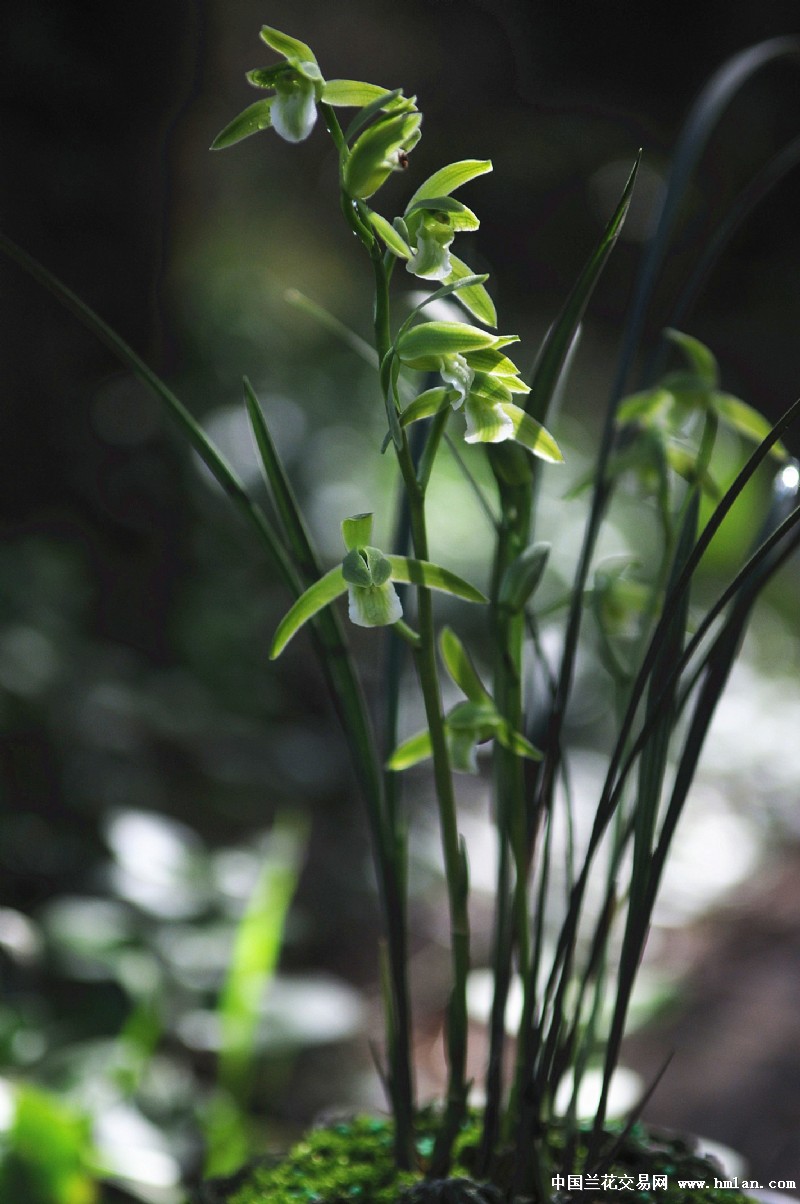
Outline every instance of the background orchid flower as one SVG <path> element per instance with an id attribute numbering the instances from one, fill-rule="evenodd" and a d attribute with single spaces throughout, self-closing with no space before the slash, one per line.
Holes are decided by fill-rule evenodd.
<path id="1" fill-rule="evenodd" d="M 394 624 L 402 618 L 402 608 L 393 583 L 413 584 L 449 593 L 466 601 L 486 603 L 487 599 L 481 592 L 460 577 L 439 565 L 403 556 L 388 555 L 368 543 L 372 530 L 372 513 L 364 513 L 345 519 L 342 524 L 342 533 L 347 553 L 342 563 L 329 571 L 301 595 L 283 618 L 275 634 L 270 653 L 271 659 L 277 658 L 300 627 L 327 605 L 347 591 L 349 599 L 349 616 L 356 625 L 372 627 Z"/>
<path id="2" fill-rule="evenodd" d="M 453 768 L 461 772 L 474 774 L 478 772 L 477 757 L 477 745 L 493 738 L 516 755 L 535 760 L 541 759 L 541 752 L 504 719 L 483 683 L 462 643 L 450 628 L 444 627 L 440 637 L 440 653 L 449 675 L 466 696 L 466 700 L 457 704 L 448 713 L 445 719 L 445 727 Z M 432 756 L 431 734 L 424 730 L 407 739 L 394 750 L 387 763 L 389 769 L 397 771 L 408 768 Z"/>

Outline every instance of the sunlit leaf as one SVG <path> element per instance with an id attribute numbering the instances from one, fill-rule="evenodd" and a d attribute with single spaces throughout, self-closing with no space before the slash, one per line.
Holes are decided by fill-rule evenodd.
<path id="1" fill-rule="evenodd" d="M 13 1090 L 13 1115 L 5 1118 L 2 1157 L 0 1161 L 0 1197 L 11 1204 L 79 1204 L 94 1204 L 99 1198 L 98 1184 L 90 1169 L 96 1162 L 89 1119 L 68 1103 L 43 1090 L 25 1083 L 17 1083 Z"/>
<path id="2" fill-rule="evenodd" d="M 286 917 L 296 889 L 307 833 L 294 820 L 282 815 L 273 824 L 268 853 L 235 934 L 231 958 L 219 1005 L 221 1040 L 219 1072 L 221 1083 L 242 1102 L 253 1057 L 264 995 L 276 969 L 282 943 Z M 208 1173 L 222 1173 L 231 1167 L 217 1165 L 206 1169 Z"/>

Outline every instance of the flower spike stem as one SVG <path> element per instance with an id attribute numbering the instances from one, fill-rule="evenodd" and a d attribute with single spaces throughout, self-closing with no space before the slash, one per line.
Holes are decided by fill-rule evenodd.
<path id="1" fill-rule="evenodd" d="M 454 788 L 441 699 L 436 658 L 436 639 L 430 590 L 421 585 L 417 590 L 418 622 L 419 632 L 414 654 L 432 746 L 434 782 L 439 810 L 441 836 L 450 913 L 452 986 L 447 1018 L 448 1091 L 445 1117 L 432 1159 L 432 1174 L 446 1176 L 451 1157 L 452 1145 L 466 1109 L 466 1040 L 467 1036 L 466 981 L 469 968 L 469 922 L 467 906 L 466 871 L 459 842 Z M 415 556 L 421 560 L 428 560 L 428 542 L 425 512 L 425 479 L 418 479 L 405 430 L 400 429 L 400 444 L 396 451 L 408 503 L 411 534 Z M 375 243 L 369 248 L 375 279 L 375 336 L 379 362 L 383 363 L 391 348 L 388 276 L 382 255 L 376 252 Z"/>

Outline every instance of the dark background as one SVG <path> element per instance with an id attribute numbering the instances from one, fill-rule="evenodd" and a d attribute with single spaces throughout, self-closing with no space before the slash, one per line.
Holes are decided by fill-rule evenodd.
<path id="1" fill-rule="evenodd" d="M 307 398 L 309 418 L 294 452 L 299 483 L 311 492 L 316 481 L 301 459 L 313 431 L 332 421 L 329 391 L 346 391 L 347 362 L 331 341 L 281 304 L 283 288 L 296 284 L 363 331 L 369 322 L 369 285 L 330 199 L 335 167 L 320 132 L 299 148 L 259 137 L 223 154 L 206 153 L 214 134 L 254 97 L 242 73 L 272 60 L 256 33 L 264 20 L 311 43 L 327 75 L 365 79 L 416 92 L 425 115 L 424 139 L 412 158 L 417 181 L 448 159 L 492 156 L 495 173 L 473 188 L 483 225 L 470 262 L 490 268 L 505 327 L 535 341 L 553 317 L 608 214 L 639 146 L 646 151 L 641 200 L 595 300 L 572 414 L 591 428 L 602 411 L 620 318 L 626 307 L 647 213 L 687 109 L 706 78 L 727 56 L 764 37 L 799 32 L 798 4 L 474 2 L 183 2 L 116 5 L 29 0 L 0 18 L 2 228 L 83 296 L 202 415 L 238 401 L 242 371 L 280 395 Z M 284 600 L 217 497 L 205 489 L 156 405 L 89 334 L 9 263 L 0 266 L 0 582 L 3 624 L 0 765 L 3 904 L 32 916 L 66 891 L 101 895 L 108 852 L 104 824 L 116 807 L 159 812 L 191 825 L 211 847 L 246 839 L 300 792 L 315 816 L 313 869 L 303 887 L 310 927 L 287 959 L 326 965 L 366 983 L 374 963 L 367 884 L 350 896 L 345 888 L 350 844 L 362 855 L 348 780 L 319 683 L 309 665 L 270 677 L 263 648 Z M 725 364 L 726 385 L 774 418 L 797 396 L 800 175 L 796 171 L 757 211 L 710 282 L 689 324 Z M 660 303 L 714 227 L 714 213 L 800 126 L 797 63 L 762 71 L 730 109 L 693 188 Z M 678 1099 L 662 1119 L 747 1145 L 741 1114 L 725 1125 Z M 128 1003 L 110 988 L 103 1027 L 113 1032 Z M 796 1092 L 779 1122 L 787 1135 L 800 1121 Z M 60 1007 L 75 985 L 43 977 Z M 780 1149 L 761 1172 L 796 1173 Z M 351 403 L 356 424 L 372 399 L 361 385 Z M 283 1108 L 297 1122 L 314 1101 Z M 734 1079 L 722 1089 L 740 1095 L 746 1085 Z"/>

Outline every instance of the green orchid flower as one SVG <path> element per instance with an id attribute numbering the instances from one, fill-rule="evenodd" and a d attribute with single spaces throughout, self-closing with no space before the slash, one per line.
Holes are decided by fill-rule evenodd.
<path id="1" fill-rule="evenodd" d="M 514 394 L 527 394 L 531 390 L 521 379 L 517 366 L 501 349 L 518 340 L 516 336 L 498 336 L 464 323 L 432 321 L 401 330 L 394 350 L 401 363 L 418 370 L 438 372 L 448 387 L 443 390 L 428 390 L 413 400 L 401 414 L 401 426 L 431 415 L 449 404 L 454 410 L 463 409 L 467 421 L 465 440 L 470 443 L 495 443 L 511 440 L 518 442 L 538 457 L 554 463 L 563 462 L 563 456 L 555 441 L 545 428 L 513 401 Z"/>
<path id="2" fill-rule="evenodd" d="M 445 731 L 453 768 L 460 772 L 474 774 L 478 773 L 477 746 L 492 739 L 519 756 L 535 760 L 541 759 L 541 752 L 503 718 L 485 687 L 462 643 L 450 628 L 444 627 L 440 639 L 440 652 L 450 677 L 466 696 L 466 700 L 455 705 L 445 717 Z M 397 747 L 388 760 L 387 767 L 395 771 L 404 770 L 432 756 L 431 734 L 426 730 L 412 736 Z"/>
<path id="3" fill-rule="evenodd" d="M 411 584 L 444 592 L 470 602 L 484 603 L 488 601 L 481 592 L 460 577 L 439 565 L 403 556 L 388 555 L 368 543 L 372 530 L 372 513 L 365 513 L 345 519 L 342 524 L 342 533 L 347 553 L 342 563 L 329 571 L 301 595 L 283 618 L 276 631 L 270 653 L 271 659 L 275 659 L 301 627 L 318 612 L 344 594 L 348 594 L 350 620 L 358 626 L 372 627 L 392 625 L 402 621 L 402 607 L 393 583 Z"/>
<path id="4" fill-rule="evenodd" d="M 770 433 L 771 423 L 754 408 L 738 398 L 721 390 L 718 364 L 712 352 L 699 340 L 676 330 L 667 329 L 665 336 L 679 348 L 687 363 L 687 369 L 666 373 L 654 387 L 630 396 L 621 403 L 616 419 L 622 428 L 630 425 L 659 436 L 664 440 L 667 456 L 672 466 L 679 472 L 685 467 L 686 456 L 676 439 L 694 414 L 711 413 L 722 424 L 750 441 L 760 442 Z M 789 456 L 783 443 L 776 442 L 769 453 L 781 462 Z"/>
<path id="5" fill-rule="evenodd" d="M 305 140 L 313 130 L 317 117 L 317 103 L 323 94 L 324 82 L 314 54 L 306 44 L 265 25 L 259 34 L 264 42 L 283 56 L 283 61 L 269 68 L 251 70 L 246 75 L 248 82 L 256 88 L 271 90 L 274 94 L 249 106 L 224 128 L 212 143 L 212 149 L 222 149 L 265 129 L 273 128 L 285 140 L 295 143 Z"/>
<path id="6" fill-rule="evenodd" d="M 473 212 L 449 194 L 470 179 L 493 169 L 490 161 L 462 161 L 442 169 L 426 180 L 414 194 L 406 207 L 403 220 L 410 240 L 415 249 L 405 266 L 409 272 L 423 279 L 439 280 L 446 283 L 456 279 L 454 260 L 450 248 L 457 232 L 478 230 L 480 221 Z"/>
<path id="7" fill-rule="evenodd" d="M 479 219 L 471 210 L 450 195 L 454 190 L 476 177 L 492 170 L 491 160 L 464 160 L 446 166 L 429 177 L 413 194 L 402 217 L 395 218 L 392 225 L 376 213 L 369 218 L 390 251 L 405 261 L 407 271 L 424 280 L 435 280 L 447 285 L 472 277 L 472 269 L 452 253 L 451 246 L 457 233 L 479 229 Z M 495 306 L 482 281 L 477 279 L 458 291 L 457 298 L 472 315 L 486 325 L 493 328 L 497 322 Z"/>
<path id="8" fill-rule="evenodd" d="M 391 563 L 384 554 L 373 546 L 353 546 L 342 563 L 342 576 L 347 585 L 349 605 L 348 612 L 350 620 L 357 625 L 367 627 L 389 625 L 398 622 L 402 617 L 403 612 L 401 603 L 391 579 Z"/>
<path id="9" fill-rule="evenodd" d="M 325 81 L 314 54 L 308 45 L 269 26 L 263 26 L 260 33 L 261 39 L 282 56 L 282 61 L 270 67 L 250 70 L 245 77 L 253 87 L 270 90 L 274 94 L 252 104 L 224 128 L 212 144 L 212 149 L 222 149 L 265 129 L 273 128 L 279 136 L 292 143 L 300 142 L 309 137 L 316 123 L 319 103 L 347 107 L 394 110 L 414 108 L 414 101 L 404 97 L 399 89 L 394 92 L 366 82 L 341 79 Z"/>

